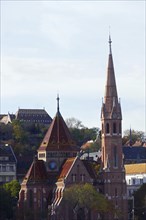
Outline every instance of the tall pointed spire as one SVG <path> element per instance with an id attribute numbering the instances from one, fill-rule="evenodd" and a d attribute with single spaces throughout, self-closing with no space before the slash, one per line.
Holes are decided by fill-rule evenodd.
<path id="1" fill-rule="evenodd" d="M 109 54 L 112 54 L 111 45 L 112 41 L 111 40 L 111 36 L 109 34 Z"/>
<path id="2" fill-rule="evenodd" d="M 116 84 L 114 69 L 113 59 L 112 54 L 111 44 L 112 42 L 110 34 L 109 36 L 109 56 L 108 60 L 107 75 L 107 79 L 105 89 L 105 95 L 104 100 L 105 104 L 109 104 L 108 109 L 111 110 L 113 106 L 113 99 L 114 101 L 115 106 L 118 102 L 118 98 Z"/>

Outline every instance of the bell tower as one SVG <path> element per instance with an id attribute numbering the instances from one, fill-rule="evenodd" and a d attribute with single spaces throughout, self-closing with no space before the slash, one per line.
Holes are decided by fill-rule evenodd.
<path id="1" fill-rule="evenodd" d="M 102 138 L 102 158 L 101 163 L 102 173 L 103 191 L 106 197 L 113 202 L 115 209 L 118 210 L 118 214 L 115 212 L 112 214 L 105 217 L 106 220 L 120 219 L 121 220 L 127 220 L 127 199 L 126 190 L 125 171 L 123 163 L 122 142 L 122 117 L 121 106 L 120 102 L 118 98 L 116 83 L 114 68 L 112 53 L 111 45 L 112 41 L 109 35 L 109 54 L 107 72 L 107 78 L 105 88 L 105 93 L 101 111 L 101 118 L 102 130 L 101 134 Z"/>

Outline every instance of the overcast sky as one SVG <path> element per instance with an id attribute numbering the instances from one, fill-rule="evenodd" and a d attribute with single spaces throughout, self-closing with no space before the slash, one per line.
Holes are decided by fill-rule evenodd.
<path id="1" fill-rule="evenodd" d="M 146 118 L 145 117 L 145 94 L 146 73 L 145 68 L 145 31 L 146 27 L 145 20 L 145 1 L 58 1 L 15 1 L 1 0 L 1 104 L 0 113 L 15 113 L 20 108 L 45 108 L 52 118 L 56 113 L 56 98 L 58 92 L 60 97 L 60 110 L 64 119 L 74 117 L 82 121 L 83 125 L 89 127 L 100 127 L 100 117 L 102 98 L 104 95 L 109 47 L 108 43 L 109 31 L 109 25 L 112 39 L 112 49 L 118 94 L 121 100 L 123 119 L 123 131 L 130 128 L 145 131 Z"/>

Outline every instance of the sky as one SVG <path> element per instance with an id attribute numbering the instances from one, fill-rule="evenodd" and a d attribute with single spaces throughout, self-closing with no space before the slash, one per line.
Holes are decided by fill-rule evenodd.
<path id="1" fill-rule="evenodd" d="M 60 112 L 65 120 L 73 117 L 81 121 L 83 125 L 89 128 L 97 127 L 101 127 L 100 117 L 102 101 L 104 94 L 106 78 L 109 49 L 108 40 L 110 32 L 112 40 L 112 50 L 118 94 L 121 101 L 123 120 L 123 131 L 130 128 L 141 131 L 146 131 L 146 72 L 145 68 L 146 52 L 145 40 L 146 36 L 146 25 L 145 21 L 146 15 L 146 5 L 145 0 L 137 1 L 130 0 L 123 1 L 47 1 L 1 0 L 1 73 L 0 77 L 1 81 L 1 99 L 0 114 L 7 113 L 15 113 L 20 108 L 36 108 L 40 109 L 45 108 L 52 118 L 56 115 L 57 105 L 56 98 L 58 93 L 60 97 Z"/>

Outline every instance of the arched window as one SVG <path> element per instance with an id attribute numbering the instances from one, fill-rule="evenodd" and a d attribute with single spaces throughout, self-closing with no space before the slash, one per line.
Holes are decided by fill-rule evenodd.
<path id="1" fill-rule="evenodd" d="M 109 134 L 109 123 L 106 123 L 106 134 Z"/>
<path id="2" fill-rule="evenodd" d="M 114 146 L 113 150 L 114 158 L 114 167 L 118 167 L 118 157 L 117 150 L 117 146 Z"/>
<path id="3" fill-rule="evenodd" d="M 113 133 L 116 134 L 117 133 L 116 124 L 114 121 L 113 126 Z"/>
<path id="4" fill-rule="evenodd" d="M 119 123 L 119 134 L 121 134 L 121 123 Z"/>

